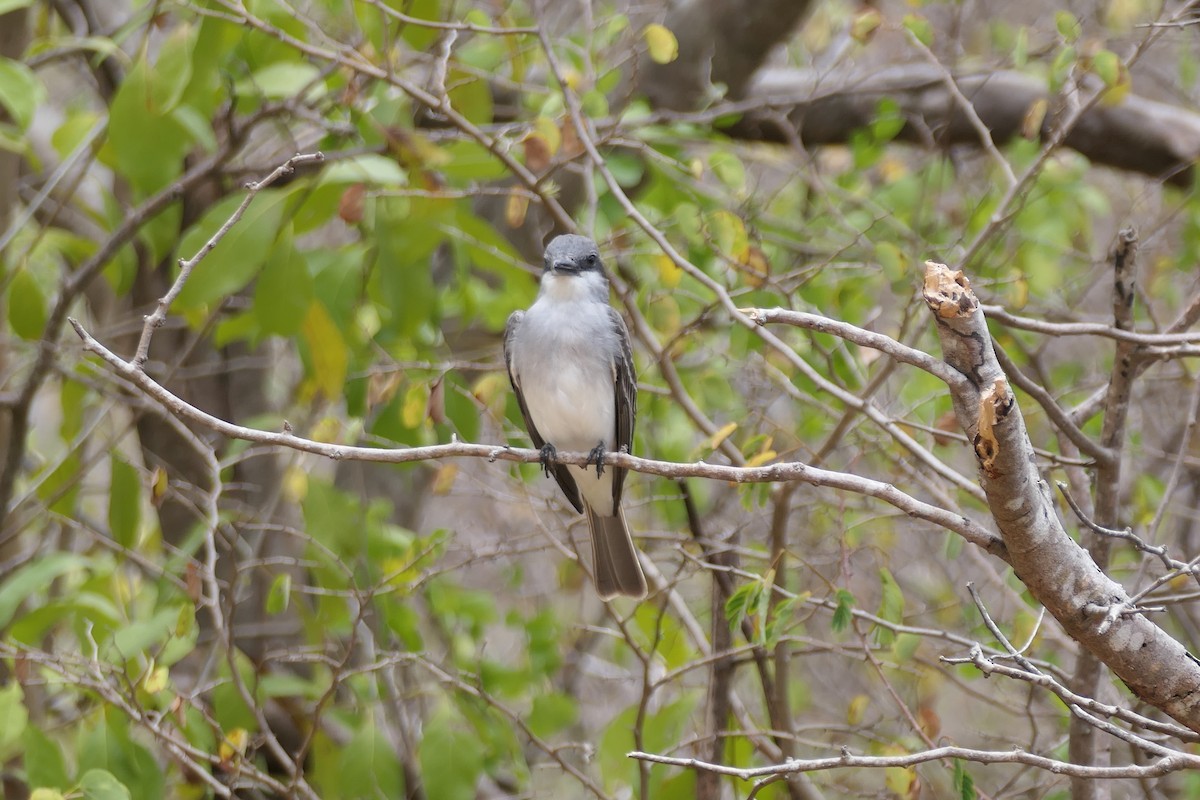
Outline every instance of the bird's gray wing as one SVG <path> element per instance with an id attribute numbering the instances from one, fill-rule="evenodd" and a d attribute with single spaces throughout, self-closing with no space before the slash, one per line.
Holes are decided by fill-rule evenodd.
<path id="1" fill-rule="evenodd" d="M 625 322 L 616 310 L 609 306 L 609 319 L 617 335 L 619 348 L 613 363 L 616 418 L 615 442 L 617 451 L 622 449 L 631 454 L 636 416 L 637 387 L 630 338 Z M 614 509 L 620 504 L 624 480 L 627 470 L 620 468 L 613 468 L 613 489 Z"/>
<path id="2" fill-rule="evenodd" d="M 506 368 L 526 426 L 527 431 L 536 449 L 540 449 L 545 445 L 545 441 L 538 431 L 529 413 L 517 375 L 513 368 L 512 345 L 516 332 L 524 318 L 524 311 L 518 310 L 512 313 L 507 321 L 504 338 L 504 352 Z M 583 507 L 576 483 L 565 465 L 553 464 L 550 469 L 566 498 L 578 512 L 583 513 Z"/>

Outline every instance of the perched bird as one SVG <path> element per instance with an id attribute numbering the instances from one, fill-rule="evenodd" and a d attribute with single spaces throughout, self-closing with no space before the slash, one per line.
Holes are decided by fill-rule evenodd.
<path id="1" fill-rule="evenodd" d="M 580 235 L 559 235 L 546 248 L 539 295 L 528 311 L 514 311 L 507 321 L 504 344 L 506 366 L 531 440 L 542 453 L 542 468 L 548 476 L 552 473 L 570 504 L 587 516 L 593 545 L 595 582 L 601 598 L 623 595 L 641 598 L 646 594 L 646 582 L 620 504 L 626 469 L 603 466 L 605 451 L 631 451 L 636 411 L 636 382 L 629 335 L 621 316 L 609 305 L 609 285 L 596 243 Z M 588 451 L 595 467 L 551 464 L 555 450 Z"/>

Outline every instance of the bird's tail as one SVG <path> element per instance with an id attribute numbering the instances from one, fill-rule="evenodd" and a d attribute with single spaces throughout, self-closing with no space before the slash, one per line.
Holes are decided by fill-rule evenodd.
<path id="1" fill-rule="evenodd" d="M 647 585 L 634 544 L 625 521 L 623 510 L 618 507 L 616 516 L 601 516 L 585 504 L 593 546 L 595 579 L 598 593 L 601 598 L 607 599 L 620 595 L 642 598 L 647 594 Z"/>

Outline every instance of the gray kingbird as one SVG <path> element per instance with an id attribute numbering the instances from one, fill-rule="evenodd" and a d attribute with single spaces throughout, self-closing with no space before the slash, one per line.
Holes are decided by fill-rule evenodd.
<path id="1" fill-rule="evenodd" d="M 620 504 L 626 469 L 604 467 L 603 454 L 609 451 L 631 451 L 636 411 L 636 381 L 629 334 L 620 315 L 609 304 L 609 285 L 595 241 L 578 235 L 562 235 L 552 240 L 546 248 L 538 298 L 527 311 L 514 311 L 507 321 L 504 344 L 506 366 L 530 437 L 542 455 L 542 467 L 547 476 L 553 474 L 568 501 L 587 517 L 593 546 L 595 579 L 598 593 L 604 599 L 619 595 L 644 597 L 647 585 Z M 594 468 L 550 463 L 556 450 L 588 451 Z"/>

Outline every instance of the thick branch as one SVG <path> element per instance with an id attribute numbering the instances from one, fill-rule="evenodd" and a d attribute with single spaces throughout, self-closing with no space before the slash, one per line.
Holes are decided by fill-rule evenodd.
<path id="1" fill-rule="evenodd" d="M 980 146 L 980 133 L 946 86 L 942 72 L 931 64 L 908 64 L 843 78 L 793 69 L 764 69 L 747 89 L 746 100 L 759 100 L 785 112 L 795 131 L 780 131 L 777 116 L 749 113 L 728 131 L 739 137 L 785 143 L 797 133 L 806 146 L 844 142 L 856 130 L 868 125 L 876 116 L 879 101 L 885 97 L 896 102 L 906 123 L 897 138 L 921 144 Z M 1178 185 L 1190 185 L 1192 164 L 1200 154 L 1200 114 L 1133 95 L 1114 107 L 1098 104 L 1084 111 L 1063 142 L 1098 164 L 1158 177 Z M 955 76 L 955 82 L 998 145 L 1019 136 L 1029 108 L 1039 100 L 1050 101 L 1044 79 L 1009 71 Z M 1052 134 L 1050 114 L 1038 134 L 1044 139 Z"/>
<path id="2" fill-rule="evenodd" d="M 723 84 L 729 98 L 740 98 L 750 81 L 774 48 L 789 38 L 797 24 L 806 16 L 811 3 L 807 0 L 759 0 L 750 4 L 739 0 L 684 0 L 673 4 L 663 23 L 675 34 L 679 47 L 678 58 L 667 64 L 657 64 L 645 58 L 639 59 L 633 78 L 655 107 L 686 111 L 700 107 L 712 96 L 714 84 Z"/>
<path id="3" fill-rule="evenodd" d="M 935 316 L 946 360 L 971 379 L 970 389 L 951 391 L 959 423 L 973 441 L 983 489 L 1007 547 L 1013 569 L 1034 596 L 1084 648 L 1109 666 L 1139 698 L 1158 708 L 1193 730 L 1200 731 L 1200 662 L 1167 633 L 1140 614 L 1120 616 L 1105 633 L 1100 630 L 1110 606 L 1130 600 L 1126 591 L 1098 568 L 1088 553 L 1067 534 L 1055 511 L 1049 488 L 1037 472 L 1034 455 L 1017 402 L 997 361 L 979 303 L 962 273 L 928 262 L 924 296 Z"/>

